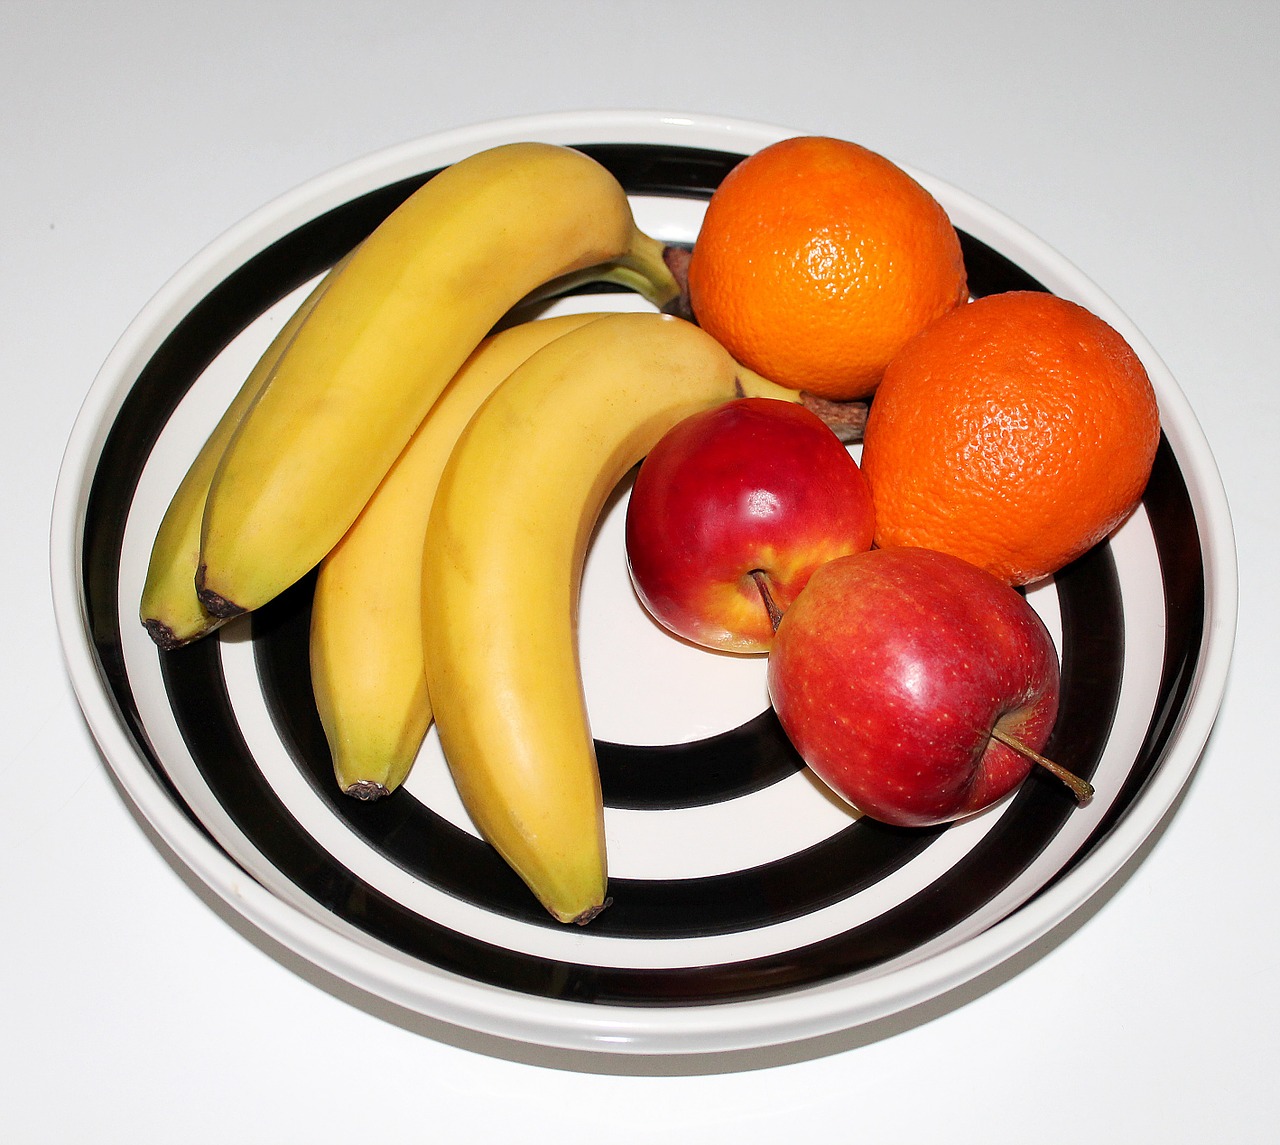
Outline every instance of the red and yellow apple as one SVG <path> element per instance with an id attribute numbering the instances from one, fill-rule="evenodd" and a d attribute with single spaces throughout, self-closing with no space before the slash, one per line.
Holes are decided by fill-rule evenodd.
<path id="1" fill-rule="evenodd" d="M 784 614 L 770 653 L 767 675 L 771 699 L 782 726 L 806 763 L 831 789 L 864 814 L 894 825 L 918 827 L 956 820 L 996 803 L 1024 780 L 1053 729 L 1059 700 L 1060 672 L 1056 649 L 1044 624 L 1022 594 L 966 561 L 930 550 L 902 548 L 866 552 L 837 559 L 820 567 Z M 1075 777 L 1059 774 L 1077 793 L 1084 802 L 1090 789 Z"/>
<path id="2" fill-rule="evenodd" d="M 844 444 L 818 416 L 799 404 L 768 398 L 745 398 L 687 417 L 664 436 L 642 462 L 630 496 L 626 520 L 626 548 L 633 585 L 646 608 L 666 628 L 689 641 L 711 649 L 741 653 L 762 653 L 771 647 L 776 622 L 801 592 L 814 570 L 834 558 L 868 549 L 874 532 L 873 508 L 865 478 Z"/>

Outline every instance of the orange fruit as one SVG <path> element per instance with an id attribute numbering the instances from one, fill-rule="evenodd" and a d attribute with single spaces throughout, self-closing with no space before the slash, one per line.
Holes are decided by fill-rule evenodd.
<path id="1" fill-rule="evenodd" d="M 980 298 L 948 315 L 915 337 L 891 363 L 870 407 L 861 464 L 872 490 L 878 547 L 911 546 L 938 549 L 971 561 L 1011 584 L 1025 584 L 1056 571 L 1111 533 L 1137 506 L 1149 478 L 1160 433 L 1156 399 L 1146 371 L 1133 349 L 1113 327 L 1081 306 L 1047 293 L 1011 292 Z"/>
<path id="2" fill-rule="evenodd" d="M 797 137 L 768 146 L 733 167 L 711 198 L 688 265 L 689 303 L 698 322 L 745 365 L 783 385 L 831 399 L 863 398 L 872 393 L 892 356 L 919 330 L 968 298 L 965 269 L 958 237 L 941 205 L 919 183 L 886 158 L 857 144 L 828 137 Z"/>

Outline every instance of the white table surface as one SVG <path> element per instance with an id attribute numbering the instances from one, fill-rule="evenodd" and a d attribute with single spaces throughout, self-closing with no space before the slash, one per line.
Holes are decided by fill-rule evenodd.
<path id="1" fill-rule="evenodd" d="M 9 1142 L 390 1142 L 432 1140 L 773 1142 L 809 1138 L 905 1142 L 1238 1142 L 1273 1140 L 1280 1111 L 1280 993 L 1275 916 L 1280 905 L 1280 831 L 1276 823 L 1277 489 L 1280 124 L 1280 4 L 1252 3 L 670 2 L 241 0 L 200 5 L 4 0 L 0 4 L 0 360 L 4 561 L 0 563 L 0 919 L 0 1139 Z M 803 1047 L 697 1061 L 592 1059 L 495 1041 L 376 1012 L 234 920 L 156 847 L 95 749 L 64 671 L 48 590 L 49 515 L 61 455 L 81 401 L 116 338 L 175 269 L 254 208 L 318 174 L 372 151 L 441 129 L 524 113 L 589 108 L 662 108 L 730 115 L 848 137 L 964 188 L 1035 231 L 1103 287 L 1155 345 L 1192 403 L 1218 458 L 1237 529 L 1242 610 L 1233 671 L 1217 727 L 1175 816 L 1124 875 L 1052 936 L 1008 965 L 918 1013 Z"/>

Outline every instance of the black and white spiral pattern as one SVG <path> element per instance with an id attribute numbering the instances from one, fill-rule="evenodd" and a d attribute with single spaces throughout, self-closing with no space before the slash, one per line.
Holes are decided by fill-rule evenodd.
<path id="1" fill-rule="evenodd" d="M 1205 570 L 1198 525 L 1178 455 L 1163 440 L 1142 510 L 1116 536 L 1028 595 L 1058 640 L 1063 666 L 1062 709 L 1046 753 L 1096 784 L 1096 802 L 1080 811 L 1057 781 L 1034 774 L 1010 800 L 967 823 L 929 830 L 901 830 L 849 816 L 808 777 L 767 707 L 761 665 L 726 666 L 715 655 L 663 649 L 625 583 L 618 522 L 624 489 L 601 527 L 584 588 L 583 641 L 607 814 L 613 904 L 585 929 L 554 923 L 466 820 L 432 735 L 405 789 L 374 804 L 339 795 L 309 688 L 307 650 L 311 581 L 304 581 L 254 616 L 184 650 L 158 653 L 135 620 L 138 592 L 156 522 L 185 467 L 253 359 L 307 287 L 429 175 L 427 171 L 324 205 L 208 284 L 155 343 L 103 434 L 84 511 L 79 553 L 85 616 L 101 679 L 150 777 L 216 846 L 273 895 L 358 948 L 424 973 L 424 1010 L 437 980 L 456 980 L 528 997 L 602 1006 L 684 1008 L 743 1002 L 883 975 L 979 933 L 1040 894 L 1088 856 L 1128 814 L 1159 769 L 1187 698 L 1205 639 Z M 698 211 L 739 153 L 640 142 L 581 145 L 616 173 L 642 210 Z M 994 245 L 961 229 L 973 294 L 1047 287 Z M 634 674 L 592 691 L 592 665 L 607 664 L 613 648 Z M 680 699 L 711 714 L 710 728 L 668 716 Z M 605 309 L 627 301 L 603 293 L 588 301 Z M 722 711 L 715 688 L 738 699 Z M 654 650 L 655 668 L 629 642 Z"/>

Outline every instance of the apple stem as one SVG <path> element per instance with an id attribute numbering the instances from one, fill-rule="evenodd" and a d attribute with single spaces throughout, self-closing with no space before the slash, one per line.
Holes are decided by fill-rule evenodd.
<path id="1" fill-rule="evenodd" d="M 768 575 L 764 570 L 758 569 L 750 573 L 761 595 L 773 629 L 776 633 L 782 618 L 782 612 L 778 607 L 770 589 Z"/>
<path id="2" fill-rule="evenodd" d="M 1079 806 L 1083 807 L 1092 800 L 1095 788 L 1088 782 L 1055 762 L 1041 755 L 1001 729 L 997 726 L 990 732 L 993 738 L 1043 767 L 1060 780 L 1072 791 Z"/>

